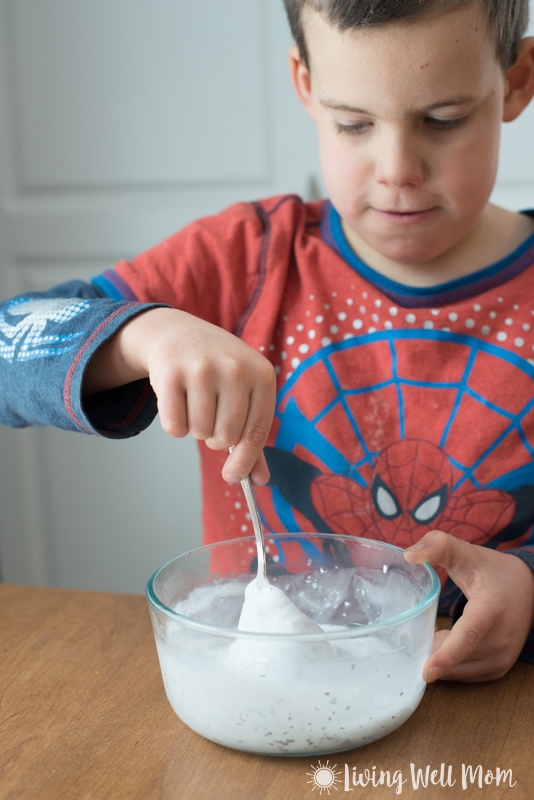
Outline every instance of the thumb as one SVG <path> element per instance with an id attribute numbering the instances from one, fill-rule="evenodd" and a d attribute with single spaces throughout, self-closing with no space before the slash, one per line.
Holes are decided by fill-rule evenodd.
<path id="1" fill-rule="evenodd" d="M 444 568 L 457 586 L 468 596 L 481 562 L 482 548 L 473 545 L 447 533 L 436 530 L 428 533 L 418 542 L 404 551 L 405 560 L 411 563 L 427 563 Z"/>
<path id="2" fill-rule="evenodd" d="M 477 594 L 476 578 L 481 576 L 481 568 L 484 557 L 484 548 L 476 546 L 440 531 L 431 531 L 416 544 L 405 550 L 404 557 L 410 563 L 428 563 L 443 567 L 455 583 L 469 599 Z M 441 635 L 424 667 L 425 679 L 429 682 L 445 676 L 452 676 L 452 670 L 464 661 L 474 657 L 473 653 L 481 640 L 487 634 L 492 622 L 492 617 L 487 612 L 485 604 L 473 604 L 468 602 L 462 616 L 452 629 Z M 480 580 L 478 591 L 480 595 Z"/>

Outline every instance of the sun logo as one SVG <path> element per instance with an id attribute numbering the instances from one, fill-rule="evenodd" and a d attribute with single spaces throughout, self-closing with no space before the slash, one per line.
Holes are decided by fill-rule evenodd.
<path id="1" fill-rule="evenodd" d="M 319 789 L 320 796 L 324 792 L 330 793 L 330 789 L 337 789 L 336 783 L 341 782 L 340 777 L 341 773 L 335 770 L 337 765 L 330 766 L 328 761 L 328 759 L 324 765 L 320 761 L 317 767 L 311 765 L 313 772 L 311 773 L 306 773 L 311 779 L 306 783 L 314 783 L 312 790 Z"/>

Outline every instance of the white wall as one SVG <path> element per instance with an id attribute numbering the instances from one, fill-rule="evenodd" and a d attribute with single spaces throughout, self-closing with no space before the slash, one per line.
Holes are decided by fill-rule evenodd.
<path id="1" fill-rule="evenodd" d="M 534 209 L 534 159 L 532 155 L 532 143 L 534 139 L 534 102 L 532 102 L 519 119 L 512 123 L 503 125 L 500 166 L 497 183 L 492 199 L 497 203 L 512 210 L 529 209 Z M 530 0 L 530 22 L 528 35 L 534 36 L 534 0 Z"/>

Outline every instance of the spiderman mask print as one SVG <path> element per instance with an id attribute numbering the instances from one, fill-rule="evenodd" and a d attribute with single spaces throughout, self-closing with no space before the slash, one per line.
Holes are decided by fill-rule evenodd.
<path id="1" fill-rule="evenodd" d="M 357 337 L 320 350 L 292 374 L 278 400 L 276 442 L 265 451 L 271 475 L 268 501 L 263 503 L 265 524 L 272 530 L 331 532 L 383 540 L 405 549 L 435 527 L 469 542 L 501 549 L 516 547 L 530 537 L 534 515 L 534 501 L 532 365 L 480 340 L 449 332 L 403 331 Z M 445 571 L 438 570 L 444 588 L 448 582 Z M 320 385 L 319 402 L 311 383 Z M 279 551 L 277 561 L 284 561 Z"/>

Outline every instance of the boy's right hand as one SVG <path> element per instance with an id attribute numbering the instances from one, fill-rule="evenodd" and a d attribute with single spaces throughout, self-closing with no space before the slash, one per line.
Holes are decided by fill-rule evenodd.
<path id="1" fill-rule="evenodd" d="M 84 380 L 84 393 L 89 394 L 122 385 L 147 376 L 156 395 L 162 428 L 171 436 L 183 437 L 189 434 L 215 450 L 226 450 L 234 446 L 224 465 L 223 476 L 229 483 L 235 483 L 250 474 L 254 483 L 260 485 L 267 482 L 269 475 L 263 452 L 273 419 L 276 395 L 276 377 L 271 363 L 254 349 L 229 332 L 185 312 L 168 308 L 153 308 L 131 319 L 96 352 L 88 366 Z"/>

